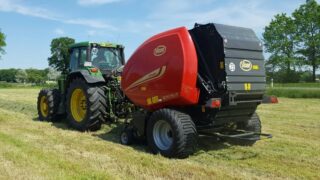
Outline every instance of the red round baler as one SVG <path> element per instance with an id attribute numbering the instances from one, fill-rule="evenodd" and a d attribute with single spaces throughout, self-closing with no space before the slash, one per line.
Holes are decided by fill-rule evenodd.
<path id="1" fill-rule="evenodd" d="M 188 31 L 185 27 L 182 27 L 167 31 L 152 37 L 142 44 L 133 54 L 125 66 L 122 76 L 121 86 L 124 92 L 133 103 L 146 109 L 151 110 L 155 110 L 163 107 L 172 106 L 192 105 L 198 103 L 199 95 L 199 90 L 196 85 L 197 81 L 198 67 L 197 54 L 191 37 Z"/>
<path id="2" fill-rule="evenodd" d="M 146 41 L 135 51 L 126 64 L 122 72 L 121 88 L 127 99 L 135 105 L 130 114 L 132 118 L 127 118 L 125 128 L 121 134 L 121 143 L 130 144 L 134 138 L 146 138 L 149 146 L 154 153 L 159 153 L 168 157 L 183 158 L 193 153 L 196 147 L 198 134 L 218 137 L 240 145 L 252 145 L 263 136 L 270 138 L 270 134 L 261 134 L 261 123 L 256 111 L 258 105 L 264 102 L 272 102 L 269 97 L 264 96 L 266 79 L 264 67 L 264 60 L 262 48 L 262 44 L 255 34 L 252 29 L 210 23 L 205 25 L 196 24 L 193 29 L 188 30 L 184 27 L 178 28 L 161 33 L 152 37 Z"/>

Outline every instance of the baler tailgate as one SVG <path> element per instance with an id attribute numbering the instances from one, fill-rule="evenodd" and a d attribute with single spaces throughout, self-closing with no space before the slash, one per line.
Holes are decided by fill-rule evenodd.
<path id="1" fill-rule="evenodd" d="M 262 52 L 262 44 L 251 29 L 231 26 L 216 24 L 215 25 L 218 33 L 223 37 L 224 41 L 225 62 L 226 72 L 226 80 L 228 87 L 228 92 L 234 92 L 245 91 L 248 93 L 254 91 L 259 91 L 263 92 L 265 89 L 265 81 L 264 58 Z"/>

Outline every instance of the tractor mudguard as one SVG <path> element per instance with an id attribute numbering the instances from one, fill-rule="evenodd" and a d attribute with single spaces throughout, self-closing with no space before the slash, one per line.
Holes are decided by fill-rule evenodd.
<path id="1" fill-rule="evenodd" d="M 75 77 L 82 77 L 86 82 L 90 84 L 97 83 L 105 83 L 105 79 L 103 77 L 101 73 L 91 73 L 87 70 L 77 70 L 79 71 L 75 71 L 69 74 L 68 78 L 68 82 L 69 81 Z"/>

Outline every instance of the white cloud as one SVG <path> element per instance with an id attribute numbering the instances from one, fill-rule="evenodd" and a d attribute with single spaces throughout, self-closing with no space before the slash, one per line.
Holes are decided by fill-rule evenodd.
<path id="1" fill-rule="evenodd" d="M 79 0 L 77 1 L 79 5 L 84 6 L 93 6 L 107 4 L 118 2 L 122 1 L 120 0 Z"/>
<path id="2" fill-rule="evenodd" d="M 95 36 L 99 33 L 95 30 L 88 30 L 87 32 L 88 36 Z"/>
<path id="3" fill-rule="evenodd" d="M 199 3 L 201 1 L 181 0 L 174 1 L 166 0 L 162 0 L 157 6 L 158 8 L 152 13 L 148 17 L 151 21 L 165 23 L 178 24 L 191 27 L 195 22 L 201 23 L 205 23 L 212 22 L 240 26 L 253 28 L 257 31 L 261 31 L 268 23 L 271 19 L 277 12 L 272 9 L 267 9 L 263 7 L 265 0 L 255 1 L 257 0 L 238 1 L 226 2 L 223 6 L 219 6 L 215 1 L 207 1 Z M 200 12 L 198 6 L 203 6 L 207 3 L 211 5 L 208 7 L 215 7 L 211 9 L 203 8 Z"/>
<path id="4" fill-rule="evenodd" d="M 46 19 L 53 20 L 57 20 L 57 16 L 46 9 L 37 7 L 29 7 L 21 5 L 14 1 L 6 0 L 0 0 L 0 11 L 7 12 L 13 12 L 24 15 L 36 17 Z"/>
<path id="5" fill-rule="evenodd" d="M 54 30 L 54 33 L 58 35 L 64 35 L 65 34 L 64 30 L 63 30 L 59 28 L 58 28 Z"/>
<path id="6" fill-rule="evenodd" d="M 151 2 L 147 2 L 150 8 L 146 9 L 146 12 L 151 12 L 142 19 L 127 20 L 120 24 L 119 30 L 140 35 L 141 38 L 147 38 L 153 35 L 164 31 L 173 28 L 184 26 L 191 29 L 195 23 L 207 23 L 211 22 L 244 27 L 252 28 L 261 39 L 264 27 L 267 26 L 275 14 L 285 12 L 289 14 L 305 1 L 295 1 L 287 0 L 276 2 L 278 1 L 260 0 L 248 0 L 244 1 L 240 0 L 232 0 L 223 2 L 215 0 L 160 0 L 162 1 Z M 273 4 L 277 2 L 276 6 Z"/>
<path id="7" fill-rule="evenodd" d="M 48 20 L 57 21 L 65 24 L 69 24 L 85 26 L 92 28 L 104 29 L 111 30 L 116 30 L 118 29 L 104 21 L 96 19 L 74 18 L 67 18 L 62 16 L 57 13 L 56 13 L 44 8 L 27 6 L 21 4 L 17 1 L 13 0 L 0 0 L 0 11 L 7 12 L 12 12 L 20 14 L 27 16 L 30 16 L 44 19 Z"/>
<path id="8" fill-rule="evenodd" d="M 66 20 L 63 20 L 61 21 L 67 24 L 71 24 L 87 26 L 93 28 L 104 29 L 113 30 L 113 31 L 117 30 L 117 28 L 104 22 L 104 21 L 93 19 L 70 19 Z"/>

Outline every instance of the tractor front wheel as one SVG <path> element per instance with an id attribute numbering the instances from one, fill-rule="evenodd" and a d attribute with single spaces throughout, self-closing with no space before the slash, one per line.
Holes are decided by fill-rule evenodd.
<path id="1" fill-rule="evenodd" d="M 91 85 L 86 83 L 83 79 L 77 78 L 71 82 L 69 89 L 68 87 L 67 100 L 67 111 L 69 124 L 71 127 L 80 131 L 92 131 L 99 130 L 104 119 L 104 113 L 105 115 L 107 105 L 106 100 L 106 96 L 102 86 L 96 85 Z"/>
<path id="2" fill-rule="evenodd" d="M 147 136 L 148 144 L 151 149 L 153 153 L 159 153 L 165 157 L 180 158 L 186 158 L 194 152 L 197 142 L 197 133 L 195 125 L 190 116 L 184 113 L 175 110 L 167 109 L 162 109 L 153 113 L 150 118 L 147 125 Z"/>
<path id="3" fill-rule="evenodd" d="M 53 121 L 57 121 L 57 118 L 58 114 L 57 114 L 60 101 L 60 93 L 58 89 L 43 89 L 39 92 L 37 104 L 38 116 L 40 121 L 49 121 L 49 122 Z"/>

